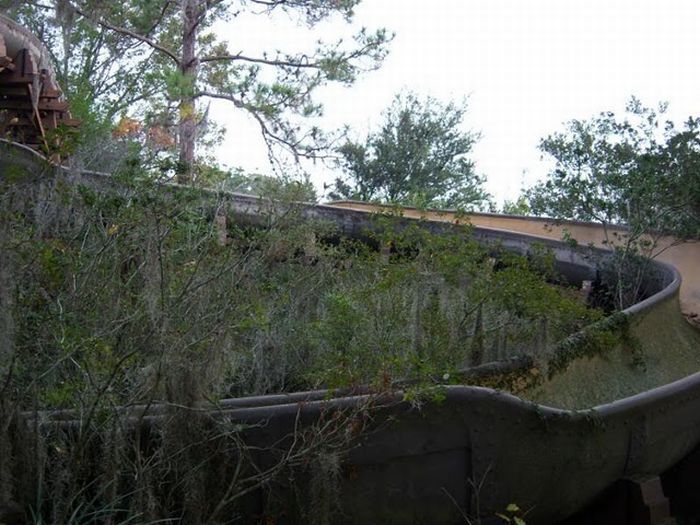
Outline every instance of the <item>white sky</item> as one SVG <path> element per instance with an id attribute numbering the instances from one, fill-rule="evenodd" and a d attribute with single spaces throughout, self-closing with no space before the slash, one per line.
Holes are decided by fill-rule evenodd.
<path id="1" fill-rule="evenodd" d="M 327 87 L 319 95 L 326 108 L 322 125 L 330 130 L 348 123 L 361 139 L 381 122 L 381 113 L 400 89 L 406 88 L 442 99 L 469 97 L 469 110 L 463 126 L 483 134 L 472 153 L 478 171 L 488 177 L 487 189 L 500 201 L 517 197 L 522 185 L 529 185 L 546 174 L 547 166 L 536 147 L 540 138 L 561 129 L 564 122 L 574 118 L 588 118 L 603 110 L 621 111 L 631 94 L 650 106 L 664 99 L 670 103 L 669 116 L 680 121 L 691 115 L 700 115 L 700 74 L 697 69 L 700 52 L 700 0 L 364 0 L 357 8 L 353 26 L 334 19 L 311 30 L 285 17 L 241 16 L 221 31 L 230 36 L 231 50 L 255 53 L 263 49 L 309 49 L 318 38 L 333 40 L 360 27 L 385 27 L 397 34 L 388 57 L 380 70 L 363 75 L 351 88 Z M 270 173 L 264 146 L 254 123 L 224 104 L 216 104 L 211 111 L 228 129 L 227 139 L 216 155 L 224 164 Z M 334 172 L 312 167 L 312 178 L 318 187 L 333 180 Z"/>

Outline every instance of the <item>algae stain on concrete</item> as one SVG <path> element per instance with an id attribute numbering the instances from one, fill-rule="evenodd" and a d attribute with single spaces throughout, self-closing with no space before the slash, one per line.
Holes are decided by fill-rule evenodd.
<path id="1" fill-rule="evenodd" d="M 591 355 L 584 355 L 571 361 L 562 372 L 555 374 L 530 391 L 520 394 L 525 398 L 539 404 L 566 409 L 579 410 L 607 403 L 664 385 L 700 371 L 700 331 L 689 324 L 679 312 L 678 299 L 674 298 L 656 306 L 648 311 L 631 317 L 627 334 L 609 351 Z"/>

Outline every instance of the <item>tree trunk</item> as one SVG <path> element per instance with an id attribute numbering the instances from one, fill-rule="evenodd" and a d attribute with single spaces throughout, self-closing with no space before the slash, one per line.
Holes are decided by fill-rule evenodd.
<path id="1" fill-rule="evenodd" d="M 198 66 L 196 55 L 196 49 L 197 31 L 201 0 L 181 0 L 183 24 L 181 72 L 183 76 L 183 87 L 180 95 L 179 114 L 179 161 L 177 181 L 183 184 L 191 184 L 195 177 L 196 110 L 194 95 Z"/>

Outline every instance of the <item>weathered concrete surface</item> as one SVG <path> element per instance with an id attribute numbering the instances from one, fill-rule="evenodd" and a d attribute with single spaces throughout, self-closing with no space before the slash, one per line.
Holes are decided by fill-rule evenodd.
<path id="1" fill-rule="evenodd" d="M 401 207 L 404 217 L 421 218 L 433 221 L 470 223 L 477 227 L 516 232 L 561 241 L 567 233 L 581 245 L 591 245 L 606 248 L 605 239 L 613 239 L 615 234 L 623 235 L 627 232 L 622 228 L 608 227 L 607 233 L 601 225 L 576 221 L 564 221 L 535 217 L 526 217 L 484 213 L 470 213 L 463 215 L 452 211 L 432 210 L 421 210 L 409 207 Z M 670 264 L 677 268 L 683 279 L 680 294 L 681 309 L 689 316 L 693 314 L 700 316 L 700 241 L 690 241 L 679 244 L 671 237 L 660 237 L 657 251 L 661 252 L 656 259 Z M 354 201 L 337 201 L 326 204 L 331 206 L 370 212 L 377 212 L 393 209 L 389 207 Z"/>
<path id="2" fill-rule="evenodd" d="M 700 369 L 700 332 L 679 314 L 678 297 L 659 303 L 647 311 L 631 316 L 626 340 L 617 346 L 599 354 L 580 357 L 572 361 L 564 371 L 553 376 L 539 386 L 522 394 L 526 398 L 540 404 L 570 409 L 582 409 L 634 395 L 681 379 Z"/>

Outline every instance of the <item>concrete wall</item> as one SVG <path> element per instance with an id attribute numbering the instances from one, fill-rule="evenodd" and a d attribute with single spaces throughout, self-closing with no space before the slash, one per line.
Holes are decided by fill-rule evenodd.
<path id="1" fill-rule="evenodd" d="M 661 472 L 684 456 L 700 438 L 700 379 L 697 375 L 652 392 L 586 411 L 570 412 L 538 406 L 501 392 L 472 387 L 447 387 L 445 401 L 417 410 L 396 398 L 394 406 L 386 399 L 386 408 L 374 414 L 375 424 L 351 451 L 340 481 L 342 501 L 346 514 L 336 522 L 359 524 L 460 523 L 460 510 L 471 515 L 480 507 L 483 516 L 491 516 L 514 501 L 522 508 L 529 509 L 528 524 L 553 523 L 571 514 L 616 480 L 625 477 L 640 477 Z M 244 421 L 268 421 L 287 429 L 299 412 L 312 419 L 331 406 L 343 406 L 344 400 L 291 404 L 231 411 L 227 416 Z M 482 486 L 478 498 L 471 482 Z"/>

